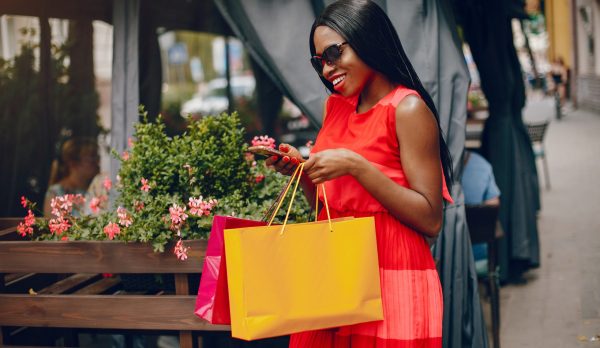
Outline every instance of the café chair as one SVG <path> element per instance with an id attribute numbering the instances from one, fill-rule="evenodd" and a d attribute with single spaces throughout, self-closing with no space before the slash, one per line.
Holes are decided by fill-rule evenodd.
<path id="1" fill-rule="evenodd" d="M 527 129 L 532 145 L 535 157 L 536 160 L 541 159 L 542 161 L 546 187 L 548 190 L 551 188 L 548 167 L 546 157 L 546 151 L 544 143 L 544 140 L 547 129 L 550 122 L 548 119 L 547 121 L 540 123 L 534 123 L 526 125 Z"/>
<path id="2" fill-rule="evenodd" d="M 499 227 L 498 220 L 499 205 L 466 205 L 466 218 L 472 244 L 486 243 L 488 245 L 487 272 L 481 279 L 485 278 L 490 296 L 492 323 L 493 348 L 500 348 L 499 332 L 500 322 L 499 276 L 497 266 L 497 261 L 498 239 L 502 237 L 502 231 Z"/>

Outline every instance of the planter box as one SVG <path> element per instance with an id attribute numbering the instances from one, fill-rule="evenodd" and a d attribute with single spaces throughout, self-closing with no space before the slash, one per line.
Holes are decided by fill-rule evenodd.
<path id="1" fill-rule="evenodd" d="M 186 240 L 186 246 L 190 247 L 187 261 L 180 261 L 171 252 L 155 253 L 148 243 L 126 243 L 115 241 L 76 241 L 72 242 L 46 241 L 20 241 L 10 240 L 11 231 L 16 230 L 14 226 L 0 231 L 0 274 L 2 281 L 0 287 L 0 326 L 50 327 L 75 328 L 149 330 L 179 330 L 180 347 L 194 347 L 192 331 L 229 331 L 229 326 L 212 325 L 193 315 L 196 293 L 190 293 L 188 275 L 201 273 L 207 240 Z M 74 291 L 65 290 L 75 283 L 93 279 L 99 273 L 126 274 L 168 274 L 173 276 L 175 281 L 175 295 L 143 295 L 101 294 L 113 284 L 116 278 L 101 278 Z M 74 274 L 53 284 L 34 295 L 27 293 L 8 293 L 8 275 L 53 274 Z M 0 346 L 4 343 L 0 334 Z M 165 250 L 172 250 L 172 244 Z"/>

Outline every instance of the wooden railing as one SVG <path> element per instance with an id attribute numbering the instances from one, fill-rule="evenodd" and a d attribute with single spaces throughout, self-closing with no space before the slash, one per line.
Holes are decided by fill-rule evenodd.
<path id="1" fill-rule="evenodd" d="M 206 240 L 187 241 L 186 246 L 190 247 L 187 261 L 179 261 L 171 252 L 155 253 L 150 245 L 141 243 L 125 243 L 114 241 L 79 241 L 67 242 L 37 241 L 18 241 L 11 237 L 10 229 L 0 231 L 0 274 L 2 281 L 0 287 L 0 326 L 113 329 L 150 330 L 178 330 L 181 347 L 191 347 L 199 345 L 192 332 L 199 331 L 228 331 L 230 326 L 211 325 L 193 315 L 196 294 L 190 293 L 188 275 L 201 273 L 206 247 Z M 131 295 L 107 291 L 115 286 L 118 278 L 102 278 L 100 273 L 123 274 L 133 273 L 160 274 L 173 274 L 175 279 L 175 294 Z M 22 292 L 27 286 L 19 288 L 19 282 L 27 282 L 34 274 L 68 274 L 61 279 L 36 291 Z M 81 288 L 65 294 L 77 284 L 85 284 Z M 0 347 L 3 342 L 0 333 Z"/>

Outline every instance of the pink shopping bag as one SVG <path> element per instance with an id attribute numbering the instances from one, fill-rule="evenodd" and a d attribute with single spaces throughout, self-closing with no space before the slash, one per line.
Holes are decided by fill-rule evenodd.
<path id="1" fill-rule="evenodd" d="M 213 324 L 221 324 L 226 325 L 230 324 L 230 317 L 229 300 L 226 269 L 223 230 L 228 229 L 247 227 L 262 226 L 267 225 L 267 222 L 250 220 L 224 216 L 214 216 L 211 231 L 208 242 L 195 308 L 195 314 Z"/>

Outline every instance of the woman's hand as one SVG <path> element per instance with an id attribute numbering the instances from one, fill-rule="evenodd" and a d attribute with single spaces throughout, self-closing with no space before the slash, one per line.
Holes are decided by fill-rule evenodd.
<path id="1" fill-rule="evenodd" d="M 294 147 L 288 144 L 283 143 L 279 145 L 279 151 L 286 153 L 287 155 L 281 158 L 278 156 L 272 156 L 267 158 L 265 162 L 267 166 L 271 166 L 278 172 L 285 175 L 291 175 L 295 172 L 296 167 L 302 158 L 302 156 L 298 150 Z"/>
<path id="2" fill-rule="evenodd" d="M 326 181 L 331 180 L 344 175 L 354 175 L 359 168 L 361 162 L 364 158 L 351 150 L 343 149 L 329 149 L 313 154 L 305 164 L 303 169 L 314 184 L 320 184 Z"/>

